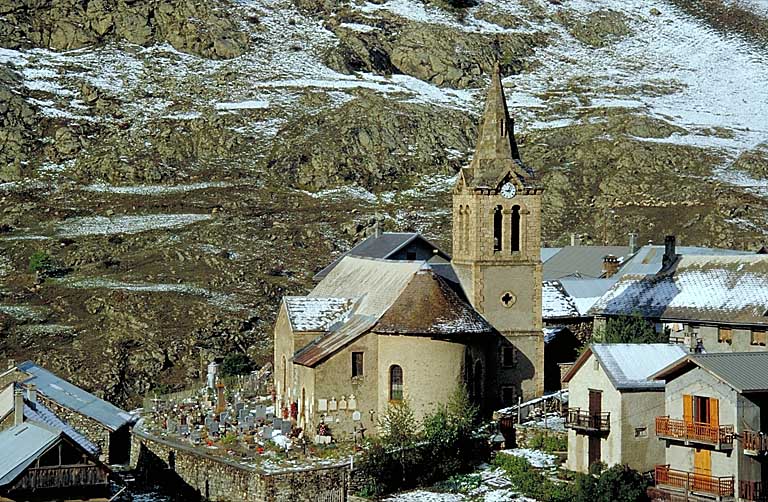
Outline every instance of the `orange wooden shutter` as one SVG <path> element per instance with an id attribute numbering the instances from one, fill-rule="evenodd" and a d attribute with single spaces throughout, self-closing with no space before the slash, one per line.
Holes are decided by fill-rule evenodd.
<path id="1" fill-rule="evenodd" d="M 693 423 L 693 395 L 683 395 L 683 418 L 686 423 Z"/>
<path id="2" fill-rule="evenodd" d="M 715 398 L 709 398 L 709 411 L 710 419 L 709 424 L 713 427 L 719 427 L 719 400 Z"/>

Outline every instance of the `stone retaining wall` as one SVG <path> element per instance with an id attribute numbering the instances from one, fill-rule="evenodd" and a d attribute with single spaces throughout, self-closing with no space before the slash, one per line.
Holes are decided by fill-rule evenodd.
<path id="1" fill-rule="evenodd" d="M 350 484 L 350 467 L 348 463 L 320 468 L 299 469 L 270 472 L 242 465 L 236 462 L 197 451 L 192 447 L 151 436 L 137 427 L 133 432 L 131 454 L 132 466 L 137 470 L 137 478 L 147 484 L 158 484 L 187 500 L 236 501 L 254 501 L 343 502 L 347 500 Z"/>

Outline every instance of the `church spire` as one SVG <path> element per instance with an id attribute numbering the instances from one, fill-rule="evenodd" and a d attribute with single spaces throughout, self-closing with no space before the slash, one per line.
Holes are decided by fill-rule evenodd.
<path id="1" fill-rule="evenodd" d="M 494 67 L 484 112 L 479 131 L 477 146 L 473 162 L 473 167 L 478 167 L 479 161 L 485 160 L 510 159 L 519 160 L 519 154 L 514 135 L 514 123 L 509 114 L 502 84 L 500 67 L 497 61 Z"/>

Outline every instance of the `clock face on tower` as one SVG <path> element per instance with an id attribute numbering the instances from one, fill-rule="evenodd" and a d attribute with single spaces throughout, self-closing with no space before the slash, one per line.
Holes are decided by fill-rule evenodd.
<path id="1" fill-rule="evenodd" d="M 510 182 L 506 182 L 501 188 L 500 191 L 500 195 L 505 198 L 511 199 L 511 198 L 515 197 L 516 193 L 516 188 L 514 184 Z"/>

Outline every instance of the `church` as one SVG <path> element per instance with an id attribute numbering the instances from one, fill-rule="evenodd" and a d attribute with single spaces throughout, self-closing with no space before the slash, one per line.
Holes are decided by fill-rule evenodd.
<path id="1" fill-rule="evenodd" d="M 318 273 L 319 282 L 307 296 L 283 298 L 274 332 L 274 374 L 277 410 L 295 418 L 298 426 L 313 432 L 322 422 L 338 438 L 344 438 L 362 427 L 375 434 L 377 420 L 392 402 L 407 400 L 418 421 L 448 399 L 458 386 L 464 385 L 473 401 L 485 412 L 543 394 L 544 343 L 542 329 L 541 188 L 532 170 L 521 162 L 498 66 L 493 74 L 472 163 L 460 171 L 453 193 L 453 220 L 452 257 L 441 251 L 417 234 L 377 233 Z"/>

